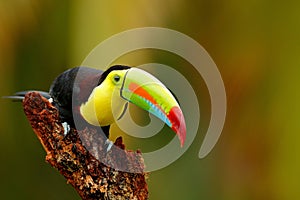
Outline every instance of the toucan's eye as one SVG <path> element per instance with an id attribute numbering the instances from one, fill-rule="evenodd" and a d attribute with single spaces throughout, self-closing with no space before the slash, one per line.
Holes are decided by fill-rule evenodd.
<path id="1" fill-rule="evenodd" d="M 114 75 L 114 77 L 113 78 L 116 83 L 120 81 L 120 76 L 118 75 Z"/>

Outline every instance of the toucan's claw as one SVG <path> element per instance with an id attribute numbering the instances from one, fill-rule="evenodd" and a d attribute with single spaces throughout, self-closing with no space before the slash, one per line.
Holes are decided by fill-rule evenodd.
<path id="1" fill-rule="evenodd" d="M 52 105 L 53 102 L 53 98 L 50 97 L 48 100 Z"/>
<path id="2" fill-rule="evenodd" d="M 62 125 L 64 129 L 64 137 L 67 135 L 70 130 L 70 126 L 67 122 L 63 122 Z"/>
<path id="3" fill-rule="evenodd" d="M 105 145 L 108 145 L 106 151 L 107 152 L 109 152 L 111 149 L 113 145 L 113 142 L 108 139 L 105 141 Z"/>

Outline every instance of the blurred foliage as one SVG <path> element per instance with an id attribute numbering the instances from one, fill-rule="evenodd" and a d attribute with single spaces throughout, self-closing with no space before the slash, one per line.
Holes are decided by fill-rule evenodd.
<path id="1" fill-rule="evenodd" d="M 47 90 L 55 76 L 65 69 L 79 65 L 90 51 L 98 44 L 112 35 L 135 27 L 154 26 L 165 27 L 179 31 L 197 40 L 210 54 L 219 68 L 225 83 L 228 101 L 228 111 L 224 131 L 215 149 L 203 160 L 198 159 L 198 152 L 207 127 L 210 114 L 209 96 L 201 77 L 191 77 L 193 70 L 185 66 L 184 62 L 174 60 L 172 56 L 157 52 L 148 57 L 147 51 L 140 57 L 138 52 L 128 55 L 118 61 L 126 64 L 135 65 L 148 61 L 165 63 L 177 69 L 190 79 L 201 103 L 201 120 L 198 136 L 187 152 L 178 160 L 170 166 L 152 173 L 149 180 L 150 199 L 222 199 L 226 200 L 249 199 L 300 199 L 300 166 L 299 153 L 300 111 L 299 78 L 300 18 L 298 1 L 281 2 L 268 0 L 264 1 L 185 1 L 181 0 L 149 1 L 134 0 L 128 1 L 103 1 L 91 0 L 87 1 L 29 0 L 0 0 L 0 96 L 11 94 L 16 91 L 27 89 L 36 89 Z M 44 152 L 23 114 L 21 105 L 1 100 L 0 107 L 0 157 L 1 161 L 0 174 L 2 180 L 0 185 L 1 199 L 79 199 L 75 192 L 56 171 L 44 162 Z"/>

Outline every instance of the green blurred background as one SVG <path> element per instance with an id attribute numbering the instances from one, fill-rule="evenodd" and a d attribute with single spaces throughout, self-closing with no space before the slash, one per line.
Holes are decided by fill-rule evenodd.
<path id="1" fill-rule="evenodd" d="M 201 110 L 201 119 L 198 136 L 186 153 L 178 160 L 168 167 L 151 173 L 149 180 L 150 199 L 218 199 L 222 200 L 271 199 L 300 199 L 300 144 L 300 96 L 299 92 L 300 78 L 300 22 L 300 1 L 243 1 L 231 0 L 227 1 L 157 0 L 106 1 L 92 0 L 85 1 L 33 0 L 0 0 L 0 96 L 11 94 L 16 91 L 31 89 L 47 90 L 55 76 L 64 70 L 79 65 L 90 51 L 100 42 L 119 32 L 136 27 L 157 26 L 177 30 L 197 40 L 210 54 L 219 68 L 225 84 L 228 101 L 228 107 L 226 123 L 220 139 L 213 151 L 203 160 L 198 159 L 198 152 L 208 125 L 210 114 L 208 93 L 202 78 L 194 78 L 190 80 L 199 98 Z M 1 99 L 0 106 L 0 178 L 0 199 L 79 199 L 78 195 L 59 173 L 45 162 L 45 153 L 24 115 L 20 104 L 13 103 Z M 183 62 L 164 52 L 151 53 L 150 61 L 163 63 L 174 67 L 188 77 L 193 71 Z M 144 62 L 143 57 L 137 52 L 121 59 L 126 64 L 136 65 Z"/>

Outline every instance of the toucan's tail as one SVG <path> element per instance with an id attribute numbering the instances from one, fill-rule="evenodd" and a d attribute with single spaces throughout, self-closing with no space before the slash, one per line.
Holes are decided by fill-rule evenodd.
<path id="1" fill-rule="evenodd" d="M 23 91 L 17 92 L 13 95 L 9 96 L 4 96 L 1 98 L 5 98 L 10 99 L 17 102 L 21 102 L 24 98 L 27 93 L 30 92 L 37 92 L 39 93 L 44 97 L 48 99 L 52 98 L 51 97 L 49 93 L 47 92 L 41 91 L 29 90 L 27 91 Z"/>

